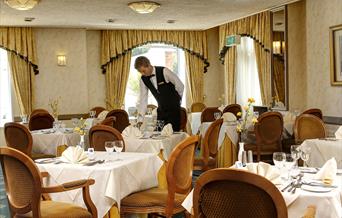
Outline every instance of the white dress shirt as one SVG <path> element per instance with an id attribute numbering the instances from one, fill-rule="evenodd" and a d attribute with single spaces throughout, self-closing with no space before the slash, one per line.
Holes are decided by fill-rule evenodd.
<path id="1" fill-rule="evenodd" d="M 146 113 L 148 101 L 148 92 L 149 92 L 148 88 L 144 83 L 142 79 L 140 79 L 140 93 L 137 105 L 138 113 L 142 115 Z M 171 71 L 171 70 L 165 67 L 164 66 L 163 73 L 166 82 L 168 83 L 170 82 L 174 85 L 176 90 L 180 96 L 181 97 L 182 97 L 184 89 L 184 85 L 183 84 L 176 74 Z M 157 89 L 157 83 L 156 76 L 154 76 L 150 78 L 150 79 L 154 87 Z M 155 75 L 155 67 L 153 67 L 153 70 L 151 75 Z"/>

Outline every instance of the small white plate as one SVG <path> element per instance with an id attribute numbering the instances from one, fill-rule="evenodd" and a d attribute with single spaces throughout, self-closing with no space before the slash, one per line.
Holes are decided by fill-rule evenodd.
<path id="1" fill-rule="evenodd" d="M 302 185 L 301 188 L 303 190 L 311 192 L 322 193 L 329 192 L 333 190 L 335 188 L 326 187 L 314 186 L 306 185 Z"/>

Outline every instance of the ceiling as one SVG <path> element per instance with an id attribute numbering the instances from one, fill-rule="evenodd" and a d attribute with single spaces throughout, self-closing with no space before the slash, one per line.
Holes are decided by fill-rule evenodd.
<path id="1" fill-rule="evenodd" d="M 126 5 L 134 0 L 40 0 L 40 2 L 34 9 L 27 11 L 19 11 L 9 7 L 1 0 L 0 1 L 0 26 L 24 26 L 78 28 L 99 29 L 172 29 L 199 30 L 206 29 L 268 9 L 276 7 L 291 2 L 295 0 L 154 0 L 162 6 L 150 14 L 137 14 Z M 35 19 L 31 22 L 24 22 L 25 17 L 34 17 Z M 114 23 L 107 23 L 107 19 L 114 19 Z M 168 20 L 175 20 L 175 23 L 171 24 L 167 23 Z"/>

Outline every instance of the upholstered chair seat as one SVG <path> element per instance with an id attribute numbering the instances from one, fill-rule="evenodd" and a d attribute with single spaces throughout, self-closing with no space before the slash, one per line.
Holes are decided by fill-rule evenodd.
<path id="1" fill-rule="evenodd" d="M 40 208 L 41 218 L 62 218 L 60 217 L 67 218 L 91 218 L 93 217 L 91 213 L 86 209 L 73 204 L 66 203 L 62 202 L 48 201 L 41 201 Z M 33 217 L 31 212 L 21 215 L 16 215 L 15 218 L 29 218 Z"/>
<path id="2" fill-rule="evenodd" d="M 131 206 L 133 208 L 139 207 L 143 208 L 147 208 L 147 213 L 149 208 L 153 209 L 150 211 L 156 213 L 161 213 L 165 211 L 165 209 L 167 206 L 168 190 L 166 189 L 157 188 L 154 188 L 139 192 L 132 194 L 125 198 L 121 201 L 121 205 L 124 206 L 126 211 L 128 212 Z M 184 209 L 181 205 L 182 203 L 185 199 L 187 195 L 186 195 L 175 193 L 173 213 L 174 214 L 182 212 Z"/>

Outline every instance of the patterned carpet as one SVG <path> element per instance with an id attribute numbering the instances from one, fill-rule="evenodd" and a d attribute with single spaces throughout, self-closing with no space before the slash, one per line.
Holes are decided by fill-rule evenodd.
<path id="1" fill-rule="evenodd" d="M 5 190 L 3 177 L 1 167 L 0 168 L 0 218 L 7 218 L 11 217 L 9 215 L 8 204 L 6 195 Z"/>

